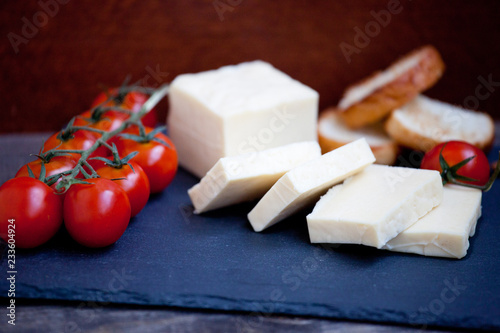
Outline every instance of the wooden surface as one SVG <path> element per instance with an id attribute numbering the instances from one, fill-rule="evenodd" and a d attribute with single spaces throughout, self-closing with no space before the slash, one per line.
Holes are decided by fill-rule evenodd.
<path id="1" fill-rule="evenodd" d="M 18 308 L 16 329 L 5 331 L 28 332 L 118 332 L 140 333 L 147 332 L 181 332 L 190 333 L 213 332 L 219 333 L 224 332 L 249 333 L 260 332 L 286 333 L 291 332 L 315 332 L 320 333 L 353 332 L 398 333 L 414 333 L 423 332 L 427 333 L 450 332 L 421 326 L 417 327 L 382 324 L 353 322 L 306 317 L 279 316 L 261 313 L 253 314 L 206 311 L 195 311 L 182 309 L 159 307 L 137 307 L 122 305 L 113 305 L 90 302 L 72 303 L 64 302 L 39 301 L 35 302 L 27 300 Z M 5 321 L 1 321 L 0 325 L 1 329 Z"/>
<path id="2" fill-rule="evenodd" d="M 423 44 L 434 44 L 442 54 L 448 68 L 443 77 L 428 95 L 456 104 L 468 104 L 500 118 L 500 72 L 498 61 L 500 53 L 500 2 L 493 0 L 486 1 L 374 0 L 311 1 L 299 0 L 282 1 L 227 0 L 138 1 L 128 0 L 99 2 L 62 0 L 20 1 L 9 0 L 0 2 L 0 66 L 2 73 L 0 84 L 0 98 L 3 118 L 0 122 L 0 132 L 57 130 L 74 115 L 85 110 L 99 90 L 98 84 L 112 86 L 120 84 L 127 74 L 151 86 L 169 82 L 180 73 L 201 71 L 255 59 L 263 59 L 320 92 L 320 109 L 336 104 L 344 88 L 374 71 L 385 67 L 401 55 Z M 375 19 L 374 14 L 383 11 L 390 14 L 381 25 Z M 340 46 L 356 48 L 355 52 L 346 57 Z M 360 33 L 368 27 L 369 36 L 363 40 Z M 162 118 L 167 113 L 167 102 L 162 103 Z M 485 87 L 480 78 L 496 82 Z"/>

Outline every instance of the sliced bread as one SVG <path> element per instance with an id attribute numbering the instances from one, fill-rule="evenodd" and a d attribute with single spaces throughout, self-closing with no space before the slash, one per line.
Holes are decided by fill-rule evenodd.
<path id="1" fill-rule="evenodd" d="M 445 67 L 439 52 L 432 46 L 425 46 L 411 52 L 398 60 L 385 70 L 376 72 L 369 77 L 347 88 L 338 105 L 345 123 L 352 128 L 359 128 L 378 121 L 384 118 L 393 110 L 412 100 L 416 95 L 432 86 L 441 76 Z"/>
<path id="2" fill-rule="evenodd" d="M 383 127 L 382 123 L 378 123 L 359 129 L 354 130 L 349 128 L 341 119 L 339 111 L 335 108 L 329 108 L 321 113 L 319 117 L 318 130 L 318 140 L 323 154 L 356 140 L 364 137 L 369 145 L 376 159 L 376 164 L 384 164 L 391 165 L 395 163 L 398 153 L 398 144 L 387 135 Z"/>
<path id="3" fill-rule="evenodd" d="M 385 123 L 385 128 L 388 134 L 400 144 L 416 150 L 427 151 L 431 149 L 439 143 L 451 140 L 458 140 L 465 141 L 474 145 L 481 149 L 485 149 L 492 145 L 494 138 L 494 123 L 491 117 L 487 113 L 464 109 L 460 107 L 429 98 L 423 95 L 419 95 L 409 103 L 394 111 Z"/>

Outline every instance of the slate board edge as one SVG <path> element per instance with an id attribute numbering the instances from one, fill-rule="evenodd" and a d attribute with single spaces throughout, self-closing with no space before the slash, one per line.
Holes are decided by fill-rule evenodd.
<path id="1" fill-rule="evenodd" d="M 334 306 L 316 303 L 266 302 L 259 300 L 245 300 L 209 295 L 189 294 L 161 295 L 154 299 L 142 297 L 133 293 L 121 291 L 117 294 L 97 293 L 93 290 L 66 290 L 58 288 L 44 289 L 41 293 L 38 287 L 22 284 L 19 289 L 18 297 L 26 299 L 39 299 L 83 302 L 78 306 L 90 308 L 98 303 L 103 305 L 112 304 L 123 304 L 153 306 L 166 306 L 205 310 L 216 310 L 234 312 L 246 312 L 257 317 L 275 315 L 292 315 L 365 322 L 369 321 L 384 324 L 398 324 L 420 329 L 426 329 L 431 327 L 463 329 L 500 330 L 500 320 L 494 322 L 478 317 L 459 318 L 452 316 L 441 314 L 432 321 L 425 321 L 416 317 L 408 316 L 403 312 L 385 309 L 379 309 L 375 311 L 361 307 L 350 311 L 344 311 Z"/>

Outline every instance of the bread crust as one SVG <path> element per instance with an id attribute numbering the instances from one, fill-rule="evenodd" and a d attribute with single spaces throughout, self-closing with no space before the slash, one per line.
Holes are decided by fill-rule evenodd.
<path id="1" fill-rule="evenodd" d="M 367 141 L 376 159 L 377 164 L 393 165 L 396 161 L 399 151 L 399 145 L 394 141 L 389 141 L 385 144 L 375 145 L 372 143 Z M 326 133 L 322 133 L 321 126 L 318 125 L 318 142 L 321 148 L 323 154 L 340 147 L 350 142 L 349 140 L 341 140 L 337 138 L 333 138 Z M 338 109 L 334 108 L 330 108 L 320 113 L 318 124 L 319 124 L 323 121 L 328 121 L 329 118 L 332 117 L 332 113 L 339 113 Z"/>
<path id="2" fill-rule="evenodd" d="M 444 63 L 438 51 L 432 45 L 427 45 L 415 50 L 404 56 L 392 64 L 390 68 L 397 65 L 411 57 L 418 56 L 419 60 L 417 64 L 406 71 L 387 84 L 378 88 L 367 96 L 347 108 L 342 110 L 341 115 L 345 123 L 353 129 L 362 127 L 369 124 L 374 123 L 384 118 L 393 110 L 403 105 L 414 98 L 421 92 L 431 87 L 443 74 L 445 67 Z M 377 71 L 369 77 L 351 86 L 345 91 L 344 96 L 352 89 L 355 89 L 360 86 L 380 75 L 381 71 Z"/>
<path id="3" fill-rule="evenodd" d="M 385 123 L 385 130 L 393 139 L 401 145 L 416 150 L 426 152 L 430 150 L 436 145 L 445 141 L 445 139 L 440 139 L 436 137 L 431 137 L 413 130 L 407 127 L 399 121 L 398 117 L 391 115 Z M 481 113 L 489 118 L 490 128 L 483 131 L 490 134 L 483 139 L 485 140 L 473 142 L 472 140 L 468 140 L 464 138 L 462 140 L 466 141 L 485 151 L 489 150 L 492 147 L 494 139 L 494 122 L 489 114 L 481 112 Z"/>

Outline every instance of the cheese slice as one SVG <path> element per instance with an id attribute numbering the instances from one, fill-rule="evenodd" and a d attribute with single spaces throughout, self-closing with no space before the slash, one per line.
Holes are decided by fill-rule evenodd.
<path id="1" fill-rule="evenodd" d="M 332 186 L 355 174 L 374 162 L 375 158 L 366 140 L 362 138 L 336 149 L 291 170 L 281 177 L 256 205 L 248 215 L 249 221 L 256 233 L 282 220 L 300 210 L 312 204 Z"/>
<path id="2" fill-rule="evenodd" d="M 414 224 L 389 241 L 383 248 L 394 251 L 412 253 L 429 256 L 447 257 L 460 259 L 466 255 L 469 247 L 469 237 L 474 235 L 477 221 L 481 214 L 481 200 L 482 194 L 481 190 L 455 185 L 446 185 L 444 188 L 443 199 L 442 203 L 420 219 Z"/>
<path id="3" fill-rule="evenodd" d="M 319 94 L 309 87 L 301 83 L 263 61 L 252 61 L 194 74 L 181 74 L 172 81 L 169 93 L 170 110 L 168 116 L 169 134 L 176 147 L 180 165 L 200 178 L 222 157 L 231 156 L 282 146 L 290 143 L 317 140 L 316 135 Z"/>
<path id="4" fill-rule="evenodd" d="M 303 163 L 318 157 L 322 154 L 319 145 L 316 141 L 294 143 L 258 152 L 229 157 L 224 157 L 219 160 L 198 183 L 187 191 L 195 208 L 195 213 L 200 213 L 242 202 L 257 199 L 263 196 L 282 175 L 291 169 Z"/>
<path id="5" fill-rule="evenodd" d="M 346 180 L 344 184 L 338 185 L 329 190 L 327 194 L 321 198 L 307 218 L 310 239 L 312 243 L 343 243 L 362 244 L 379 248 L 383 247 L 386 243 L 418 220 L 441 202 L 443 194 L 442 180 L 438 171 L 415 169 L 377 165 L 373 165 L 368 167 L 362 172 Z"/>

